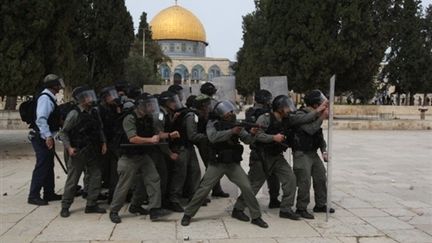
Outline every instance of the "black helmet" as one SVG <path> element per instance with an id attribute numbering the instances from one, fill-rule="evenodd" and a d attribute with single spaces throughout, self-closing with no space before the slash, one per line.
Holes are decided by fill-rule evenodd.
<path id="1" fill-rule="evenodd" d="M 192 95 L 188 97 L 186 101 L 186 107 L 189 108 L 196 108 L 196 97 L 198 96 L 194 95 Z"/>
<path id="2" fill-rule="evenodd" d="M 209 82 L 207 82 L 202 85 L 201 84 L 200 91 L 203 94 L 205 94 L 209 96 L 214 96 L 212 95 L 216 94 L 217 90 L 215 86 L 211 83 Z"/>
<path id="3" fill-rule="evenodd" d="M 304 101 L 307 106 L 320 105 L 325 101 L 328 100 L 320 90 L 316 89 L 317 90 L 313 90 L 307 93 L 304 98 Z"/>
<path id="4" fill-rule="evenodd" d="M 43 81 L 43 84 L 45 88 L 51 88 L 56 86 L 60 86 L 61 88 L 65 88 L 65 85 L 63 79 L 58 76 L 54 74 L 49 74 L 46 76 L 45 77 Z"/>
<path id="5" fill-rule="evenodd" d="M 222 101 L 221 101 L 216 104 L 213 111 L 215 115 L 219 116 L 220 118 L 224 117 L 227 113 L 231 113 L 230 112 L 235 114 L 237 110 L 237 109 L 234 104 L 230 101 L 226 100 Z"/>
<path id="6" fill-rule="evenodd" d="M 99 95 L 101 99 L 103 99 L 108 96 L 112 96 L 114 99 L 118 98 L 118 93 L 114 86 L 109 86 L 104 88 L 100 91 L 100 95 Z"/>
<path id="7" fill-rule="evenodd" d="M 74 89 L 72 93 L 72 97 L 78 102 L 80 102 L 84 101 L 88 98 L 91 99 L 91 102 L 95 103 L 97 100 L 96 94 L 95 94 L 94 90 L 85 85 L 86 86 L 80 86 Z"/>
<path id="8" fill-rule="evenodd" d="M 124 92 L 126 93 L 128 91 L 129 85 L 126 81 L 118 81 L 115 83 L 115 87 L 118 92 Z"/>
<path id="9" fill-rule="evenodd" d="M 172 92 L 173 93 L 178 95 L 180 100 L 182 101 L 184 98 L 183 91 L 184 91 L 182 86 L 178 84 L 174 84 L 174 85 L 169 86 L 168 91 Z"/>
<path id="10" fill-rule="evenodd" d="M 183 87 L 181 85 L 177 84 L 174 84 L 168 87 L 168 91 L 173 92 L 171 93 L 175 93 L 177 94 L 183 90 Z"/>
<path id="11" fill-rule="evenodd" d="M 296 110 L 294 103 L 290 97 L 286 95 L 280 95 L 276 97 L 275 98 L 272 103 L 272 109 L 273 111 L 277 111 L 285 107 L 288 107 L 291 111 L 292 112 Z"/>
<path id="12" fill-rule="evenodd" d="M 270 104 L 272 99 L 272 95 L 268 90 L 262 89 L 255 93 L 255 102 L 259 104 L 263 104 L 265 105 Z"/>

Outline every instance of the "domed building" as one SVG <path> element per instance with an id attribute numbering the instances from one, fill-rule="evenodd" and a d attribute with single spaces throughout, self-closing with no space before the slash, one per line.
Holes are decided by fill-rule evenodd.
<path id="1" fill-rule="evenodd" d="M 159 44 L 163 52 L 171 58 L 172 62 L 159 65 L 160 76 L 168 83 L 187 84 L 197 83 L 201 81 L 210 81 L 215 77 L 232 75 L 232 71 L 230 67 L 230 60 L 226 58 L 216 58 L 206 57 L 206 48 L 208 45 L 205 28 L 199 19 L 190 11 L 176 4 L 161 11 L 154 17 L 150 23 L 154 40 Z"/>

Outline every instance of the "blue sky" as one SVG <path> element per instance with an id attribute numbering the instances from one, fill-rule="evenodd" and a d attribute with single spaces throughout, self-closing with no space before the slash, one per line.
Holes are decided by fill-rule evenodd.
<path id="1" fill-rule="evenodd" d="M 214 57 L 223 57 L 231 60 L 235 60 L 237 51 L 242 45 L 242 17 L 248 13 L 253 11 L 254 7 L 254 0 L 178 0 L 178 4 L 192 11 L 201 21 L 206 29 L 207 39 L 209 43 L 207 50 L 207 56 Z M 138 27 L 140 15 L 143 11 L 147 12 L 149 22 L 161 10 L 174 4 L 175 0 L 126 0 L 126 5 L 133 18 L 134 26 Z M 432 4 L 432 0 L 423 0 L 423 5 Z"/>

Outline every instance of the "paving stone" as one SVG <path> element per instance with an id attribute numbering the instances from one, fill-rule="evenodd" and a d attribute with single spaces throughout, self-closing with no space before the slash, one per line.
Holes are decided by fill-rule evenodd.
<path id="1" fill-rule="evenodd" d="M 432 241 L 432 236 L 421 231 L 416 229 L 409 229 L 407 230 L 392 230 L 386 231 L 386 234 L 397 241 L 407 243 L 431 243 Z"/>
<path id="2" fill-rule="evenodd" d="M 390 230 L 407 229 L 411 229 L 414 227 L 394 217 L 365 217 L 364 219 L 371 224 L 381 230 Z"/>
<path id="3" fill-rule="evenodd" d="M 385 236 L 380 236 L 378 237 L 338 237 L 339 240 L 344 243 L 398 243 L 392 239 Z"/>
<path id="4" fill-rule="evenodd" d="M 225 239 L 229 238 L 229 237 L 222 219 L 198 219 L 194 218 L 190 225 L 186 227 L 181 226 L 180 222 L 178 222 L 177 227 L 177 238 L 180 239 L 185 239 L 185 238 L 193 240 L 204 239 Z"/>
<path id="5" fill-rule="evenodd" d="M 412 217 L 416 215 L 415 213 L 410 210 L 409 210 L 405 208 L 383 208 L 382 210 L 391 215 L 391 216 L 400 217 L 405 216 Z"/>
<path id="6" fill-rule="evenodd" d="M 388 214 L 378 209 L 374 208 L 367 208 L 363 209 L 350 209 L 349 211 L 356 215 L 360 217 L 377 217 L 388 216 Z"/>
<path id="7" fill-rule="evenodd" d="M 277 242 L 280 243 L 290 243 L 294 242 L 299 243 L 340 243 L 340 242 L 337 238 L 333 237 L 332 238 L 314 237 L 309 237 L 307 238 L 286 238 L 282 239 L 276 238 Z"/>

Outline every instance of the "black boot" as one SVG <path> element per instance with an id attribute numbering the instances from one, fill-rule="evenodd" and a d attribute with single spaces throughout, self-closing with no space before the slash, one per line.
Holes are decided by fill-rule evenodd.
<path id="1" fill-rule="evenodd" d="M 181 221 L 181 225 L 184 226 L 189 226 L 191 221 L 191 216 L 185 215 L 184 215 Z"/>
<path id="2" fill-rule="evenodd" d="M 225 193 L 224 191 L 220 190 L 216 191 L 213 191 L 211 195 L 212 195 L 212 197 L 228 198 L 230 196 L 229 193 Z"/>
<path id="3" fill-rule="evenodd" d="M 259 218 L 253 219 L 252 218 L 251 223 L 258 226 L 262 228 L 268 228 L 268 224 L 260 217 Z"/>
<path id="4" fill-rule="evenodd" d="M 316 206 L 313 208 L 313 212 L 320 213 L 326 213 L 327 207 L 328 206 L 322 206 L 318 207 Z M 330 208 L 329 212 L 331 213 L 335 213 L 335 210 L 332 208 Z"/>
<path id="5" fill-rule="evenodd" d="M 267 206 L 271 209 L 277 208 L 281 208 L 280 207 L 281 202 L 277 199 L 279 198 L 270 198 L 269 206 Z"/>
<path id="6" fill-rule="evenodd" d="M 100 207 L 97 205 L 93 206 L 86 206 L 85 211 L 86 214 L 96 213 L 101 214 L 105 214 L 106 212 L 106 210 L 105 209 Z"/>
<path id="7" fill-rule="evenodd" d="M 144 208 L 140 206 L 134 205 L 131 204 L 129 207 L 129 212 L 132 214 L 147 215 L 149 214 L 148 210 L 147 210 Z"/>
<path id="8" fill-rule="evenodd" d="M 299 215 L 295 213 L 290 209 L 289 210 L 281 211 L 280 210 L 279 216 L 282 218 L 287 218 L 293 220 L 298 220 L 300 219 L 300 215 Z"/>
<path id="9" fill-rule="evenodd" d="M 40 206 L 48 205 L 48 202 L 44 200 L 43 200 L 40 198 L 29 198 L 28 201 L 29 204 Z"/>
<path id="10" fill-rule="evenodd" d="M 314 219 L 314 215 L 310 214 L 307 210 L 301 210 L 297 209 L 296 212 L 296 214 L 300 215 L 302 218 L 309 219 Z"/>
<path id="11" fill-rule="evenodd" d="M 251 219 L 242 211 L 234 208 L 232 212 L 232 218 L 235 218 L 241 221 L 247 222 Z"/>
<path id="12" fill-rule="evenodd" d="M 66 218 L 70 216 L 70 213 L 68 208 L 62 208 L 60 214 L 61 217 Z"/>
<path id="13" fill-rule="evenodd" d="M 111 222 L 116 224 L 121 223 L 121 219 L 117 212 L 110 212 L 110 218 Z"/>

